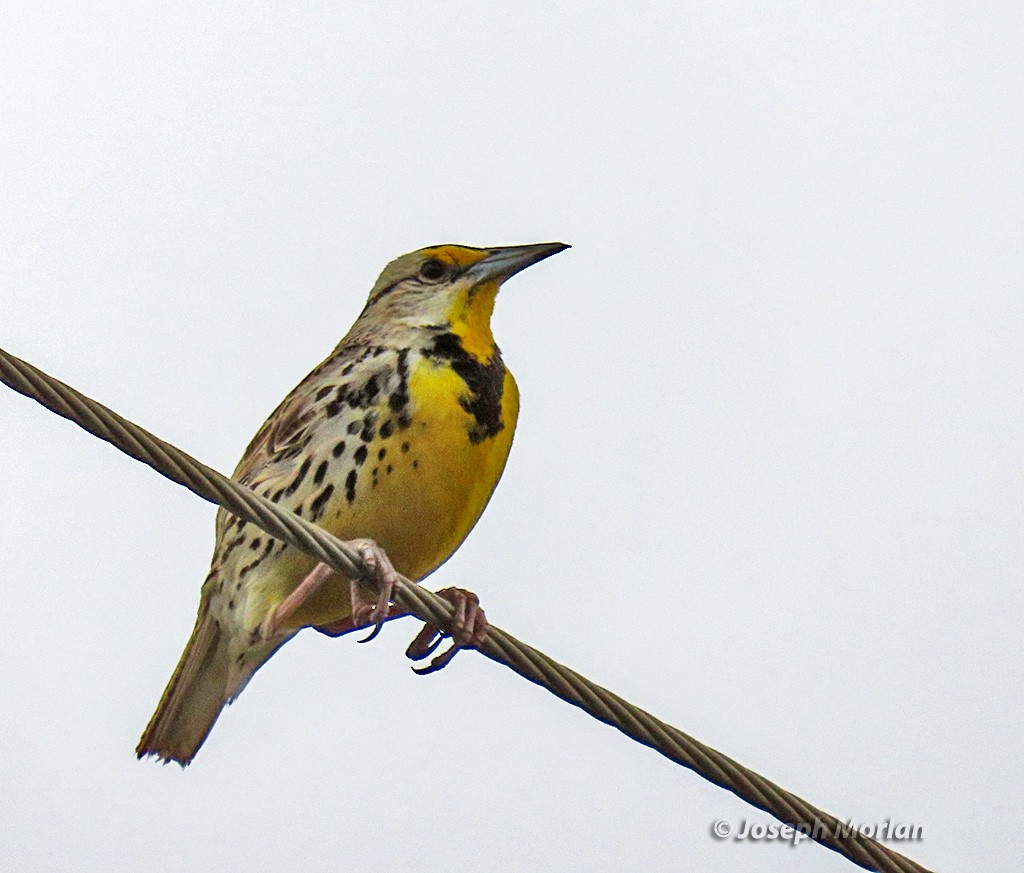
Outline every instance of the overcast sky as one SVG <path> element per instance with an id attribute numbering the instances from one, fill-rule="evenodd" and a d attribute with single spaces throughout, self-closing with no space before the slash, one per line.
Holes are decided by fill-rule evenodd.
<path id="1" fill-rule="evenodd" d="M 227 473 L 276 402 L 344 335 L 384 263 L 402 252 L 443 241 L 487 246 L 563 239 L 574 248 L 512 279 L 498 298 L 494 331 L 523 393 L 519 428 L 505 476 L 474 534 L 428 584 L 476 589 L 493 622 L 845 820 L 920 824 L 923 840 L 890 844 L 933 868 L 1012 870 L 1020 859 L 1024 527 L 1024 240 L 1022 15 L 1018 4 L 769 4 L 347 3 L 341 4 L 5 4 L 0 33 L 0 344 Z M 402 656 L 416 623 L 394 622 L 369 646 L 303 633 L 278 653 L 224 716 L 189 770 L 136 761 L 132 752 L 190 632 L 213 543 L 214 508 L 6 388 L 0 398 L 0 866 L 13 871 L 667 871 L 850 871 L 853 865 L 821 847 L 712 840 L 712 821 L 768 823 L 770 818 L 481 657 L 464 653 L 442 674 L 419 679 Z"/>

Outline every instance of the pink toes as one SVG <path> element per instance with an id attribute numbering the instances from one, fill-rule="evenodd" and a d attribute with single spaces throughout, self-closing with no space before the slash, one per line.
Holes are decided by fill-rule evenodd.
<path id="1" fill-rule="evenodd" d="M 372 602 L 365 599 L 358 580 L 351 580 L 352 623 L 356 628 L 373 623 L 374 629 L 362 642 L 367 642 L 376 637 L 384 623 L 389 618 L 391 601 L 394 591 L 400 583 L 398 575 L 384 552 L 372 539 L 359 539 L 348 543 L 359 554 L 368 578 L 375 582 L 379 592 L 377 600 Z"/>
<path id="2" fill-rule="evenodd" d="M 454 607 L 450 633 L 432 624 L 426 624 L 409 646 L 406 653 L 409 658 L 417 661 L 425 659 L 435 652 L 446 635 L 452 637 L 452 644 L 445 652 L 433 658 L 428 666 L 413 671 L 423 676 L 443 669 L 461 648 L 475 648 L 482 644 L 486 637 L 488 624 L 484 611 L 480 606 L 478 597 L 472 592 L 458 588 L 448 588 L 436 592 Z"/>

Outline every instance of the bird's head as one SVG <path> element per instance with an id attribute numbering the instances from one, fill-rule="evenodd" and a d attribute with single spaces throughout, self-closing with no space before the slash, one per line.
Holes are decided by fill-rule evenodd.
<path id="1" fill-rule="evenodd" d="M 564 243 L 542 243 L 530 245 L 490 248 L 476 248 L 449 244 L 429 247 L 401 256 L 387 265 L 374 285 L 360 319 L 379 325 L 384 324 L 416 328 L 444 328 L 459 336 L 465 348 L 478 357 L 487 357 L 494 348 L 490 319 L 498 289 L 506 279 L 532 265 L 567 248 Z"/>

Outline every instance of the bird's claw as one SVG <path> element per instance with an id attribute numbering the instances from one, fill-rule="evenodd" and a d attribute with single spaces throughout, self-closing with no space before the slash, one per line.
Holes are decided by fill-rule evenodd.
<path id="1" fill-rule="evenodd" d="M 358 579 L 353 579 L 350 584 L 351 606 L 351 619 L 353 626 L 359 627 L 373 623 L 373 629 L 370 634 L 359 642 L 368 642 L 377 636 L 390 613 L 390 605 L 394 591 L 400 584 L 399 578 L 386 554 L 372 539 L 359 539 L 348 543 L 359 555 L 365 572 L 363 577 L 375 584 L 379 592 L 376 602 L 369 601 L 364 598 Z"/>
<path id="2" fill-rule="evenodd" d="M 477 648 L 484 642 L 489 627 L 484 611 L 479 605 L 479 598 L 472 592 L 458 588 L 441 589 L 437 594 L 451 604 L 454 609 L 449 630 L 445 630 L 431 623 L 426 624 L 407 649 L 406 654 L 411 660 L 420 661 L 433 654 L 447 635 L 452 637 L 452 645 L 441 654 L 433 658 L 427 666 L 413 669 L 418 675 L 426 675 L 444 668 L 461 648 Z"/>

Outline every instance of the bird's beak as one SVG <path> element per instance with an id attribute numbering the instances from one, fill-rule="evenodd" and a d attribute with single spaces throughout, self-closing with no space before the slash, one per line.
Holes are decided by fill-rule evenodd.
<path id="1" fill-rule="evenodd" d="M 487 255 L 466 271 L 466 275 L 472 278 L 477 283 L 492 281 L 503 282 L 513 275 L 542 260 L 569 248 L 567 244 L 557 242 L 505 247 L 491 249 Z"/>

